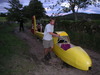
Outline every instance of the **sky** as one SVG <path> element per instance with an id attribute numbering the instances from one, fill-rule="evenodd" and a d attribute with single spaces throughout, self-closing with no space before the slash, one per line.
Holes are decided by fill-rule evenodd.
<path id="1" fill-rule="evenodd" d="M 60 6 L 67 7 L 70 5 L 66 2 L 60 4 L 62 5 L 57 6 L 53 9 L 48 8 L 48 7 L 53 5 L 56 4 L 57 0 L 47 0 L 47 2 L 44 1 L 46 0 L 38 0 L 41 1 L 43 4 L 44 9 L 45 7 L 46 13 L 46 14 L 50 16 L 53 12 L 54 13 L 56 14 L 59 7 L 60 8 L 62 7 Z M 88 13 L 89 14 L 93 13 L 96 14 L 100 14 L 100 7 L 94 7 L 93 5 L 91 6 L 87 7 L 89 8 L 83 9 L 79 9 L 78 13 L 79 12 Z M 3 8 L 5 7 L 9 7 L 8 0 L 0 0 L 0 14 L 2 12 L 3 13 L 7 12 L 7 10 Z M 30 0 L 20 0 L 20 3 L 24 5 L 24 6 L 29 4 Z M 73 12 L 69 12 L 67 13 L 61 12 L 60 15 L 63 15 L 68 14 Z M 100 0 L 96 0 L 99 2 L 100 4 Z M 49 1 L 50 1 L 50 2 L 49 3 Z M 77 8 L 77 7 L 76 6 L 76 8 Z"/>

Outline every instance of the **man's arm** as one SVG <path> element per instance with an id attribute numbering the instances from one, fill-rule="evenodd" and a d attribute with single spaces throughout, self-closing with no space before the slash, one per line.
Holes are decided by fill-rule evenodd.
<path id="1" fill-rule="evenodd" d="M 58 37 L 61 36 L 52 32 L 50 32 L 48 33 L 54 36 Z"/>

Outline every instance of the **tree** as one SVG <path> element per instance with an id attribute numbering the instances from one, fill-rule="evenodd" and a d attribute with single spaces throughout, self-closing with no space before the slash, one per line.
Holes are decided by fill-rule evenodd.
<path id="1" fill-rule="evenodd" d="M 6 13 L 0 13 L 0 17 L 6 17 Z"/>
<path id="2" fill-rule="evenodd" d="M 19 0 L 8 0 L 8 2 L 10 5 L 9 4 L 10 8 L 6 8 L 6 7 L 4 8 L 8 10 L 7 17 L 8 20 L 15 21 L 19 21 L 20 17 L 21 19 L 23 15 L 22 12 L 22 4 L 20 4 Z"/>
<path id="3" fill-rule="evenodd" d="M 23 14 L 25 18 L 29 19 L 30 17 L 30 11 L 28 6 L 24 6 L 22 12 L 23 10 Z"/>
<path id="4" fill-rule="evenodd" d="M 72 10 L 72 11 L 74 15 L 75 20 L 77 20 L 76 12 L 79 12 L 78 11 L 79 8 L 84 8 L 89 7 L 87 6 L 91 4 L 90 1 L 91 0 L 68 0 L 68 2 L 70 5 L 69 9 Z M 77 11 L 76 10 L 75 12 L 75 8 L 77 5 Z"/>
<path id="5" fill-rule="evenodd" d="M 75 20 L 77 20 L 77 16 L 76 13 L 78 13 L 78 9 L 85 8 L 89 7 L 88 6 L 93 4 L 96 0 L 57 0 L 57 1 L 53 6 L 49 6 L 49 8 L 53 9 L 55 7 L 59 5 L 59 6 L 63 3 L 65 2 L 70 5 L 68 7 L 64 7 L 63 5 L 62 9 L 60 8 L 59 7 L 57 11 L 60 11 L 57 13 L 63 12 L 67 12 L 72 11 L 74 15 Z M 48 1 L 50 2 L 52 0 L 45 0 L 45 2 Z M 75 10 L 76 8 L 77 6 L 77 10 Z"/>
<path id="6" fill-rule="evenodd" d="M 29 15 L 29 19 L 30 17 L 31 19 L 34 14 L 38 20 L 39 19 L 43 17 L 44 15 L 45 17 L 45 13 L 46 13 L 44 8 L 43 7 L 41 2 L 37 0 L 31 0 L 27 9 L 27 7 L 26 8 L 28 11 Z"/>
<path id="7" fill-rule="evenodd" d="M 95 7 L 100 7 L 100 0 L 93 0 L 92 3 Z"/>

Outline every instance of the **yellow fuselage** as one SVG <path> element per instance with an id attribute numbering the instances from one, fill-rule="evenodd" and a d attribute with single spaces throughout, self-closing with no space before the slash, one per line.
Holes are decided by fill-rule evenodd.
<path id="1" fill-rule="evenodd" d="M 81 47 L 77 46 L 72 47 L 66 50 L 62 49 L 58 44 L 58 37 L 53 37 L 54 45 L 54 46 L 53 50 L 56 55 L 62 60 L 66 63 L 67 63 L 72 66 L 82 70 L 86 70 L 84 71 L 90 70 L 88 69 L 92 66 L 92 62 L 89 56 Z M 43 38 L 43 33 L 42 32 L 38 32 L 36 26 L 36 19 L 34 15 L 32 18 L 32 30 L 35 35 L 41 39 Z M 67 36 L 69 35 L 65 32 L 59 31 L 61 32 L 57 32 L 57 34 L 59 34 L 61 36 Z"/>
<path id="2" fill-rule="evenodd" d="M 87 71 L 87 69 L 88 71 L 91 66 L 92 66 L 92 62 L 90 58 L 86 52 L 80 47 L 79 46 L 75 46 L 71 48 L 67 49 L 69 50 L 64 50 L 60 47 L 59 46 L 57 43 L 58 37 L 53 37 L 54 45 L 53 52 L 62 60 L 66 63 L 70 65 L 79 69 Z M 35 35 L 41 39 L 43 38 L 43 33 L 41 32 L 36 31 L 35 34 Z"/>

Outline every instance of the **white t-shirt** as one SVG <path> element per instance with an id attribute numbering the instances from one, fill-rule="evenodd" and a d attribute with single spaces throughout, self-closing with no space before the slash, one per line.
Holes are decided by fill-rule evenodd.
<path id="1" fill-rule="evenodd" d="M 48 24 L 47 24 L 44 31 L 44 35 L 43 40 L 52 40 L 52 35 L 48 32 L 53 32 L 54 30 L 54 25 Z"/>

